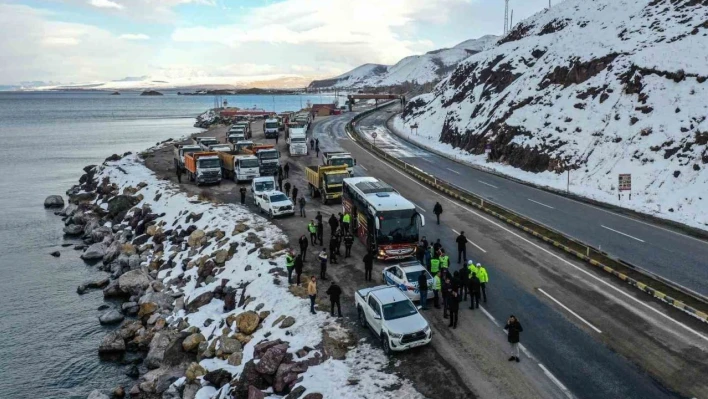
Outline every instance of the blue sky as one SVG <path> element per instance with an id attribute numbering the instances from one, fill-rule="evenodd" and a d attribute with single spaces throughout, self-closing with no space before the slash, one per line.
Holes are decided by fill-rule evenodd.
<path id="1" fill-rule="evenodd" d="M 11 85 L 26 81 L 85 82 L 113 80 L 131 76 L 198 77 L 296 75 L 317 78 L 337 75 L 364 63 L 393 64 L 403 57 L 457 44 L 462 41 L 488 34 L 502 34 L 503 0 L 331 0 L 327 1 L 297 0 L 266 1 L 262 0 L 0 0 L 0 25 L 5 32 L 0 37 L 0 85 Z M 511 0 L 517 21 L 543 9 L 548 0 Z"/>

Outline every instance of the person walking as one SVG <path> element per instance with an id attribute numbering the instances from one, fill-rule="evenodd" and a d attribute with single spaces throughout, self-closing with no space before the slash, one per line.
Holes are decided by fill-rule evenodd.
<path id="1" fill-rule="evenodd" d="M 294 267 L 296 275 L 296 282 L 297 286 L 299 286 L 304 264 L 303 265 L 302 258 L 301 256 L 299 262 L 296 260 L 298 260 L 296 257 Z"/>
<path id="2" fill-rule="evenodd" d="M 307 237 L 303 234 L 299 239 L 299 245 L 302 256 L 302 260 L 305 261 L 306 256 L 306 252 L 308 248 L 309 244 Z"/>
<path id="3" fill-rule="evenodd" d="M 278 183 L 279 191 L 283 192 L 283 180 L 282 175 L 278 175 Z"/>
<path id="4" fill-rule="evenodd" d="M 297 197 L 298 191 L 297 187 L 293 186 L 292 191 L 292 198 L 294 203 L 297 203 Z"/>
<path id="5" fill-rule="evenodd" d="M 367 251 L 367 252 L 363 258 L 363 260 L 365 268 L 365 281 L 372 281 L 372 273 L 374 257 L 372 252 L 371 251 Z"/>
<path id="6" fill-rule="evenodd" d="M 337 231 L 334 238 L 336 239 L 336 250 L 337 256 L 341 256 L 341 245 L 343 241 L 343 233 L 341 229 L 341 228 L 337 230 Z"/>
<path id="7" fill-rule="evenodd" d="M 319 156 L 320 149 L 319 144 L 316 144 L 315 150 L 316 152 L 316 157 L 320 157 Z"/>
<path id="8" fill-rule="evenodd" d="M 310 149 L 313 150 L 314 150 L 315 142 L 313 138 L 311 138 L 310 141 Z"/>
<path id="9" fill-rule="evenodd" d="M 508 320 L 504 328 L 507 332 L 508 336 L 508 341 L 511 346 L 511 357 L 507 360 L 512 361 L 520 362 L 519 346 L 520 338 L 520 333 L 523 329 L 520 323 L 517 318 L 513 315 L 511 315 Z"/>
<path id="10" fill-rule="evenodd" d="M 349 212 L 345 210 L 345 213 L 342 218 L 342 223 L 345 234 L 350 234 L 351 230 L 350 229 L 351 216 Z"/>
<path id="11" fill-rule="evenodd" d="M 477 274 L 480 281 L 481 291 L 483 299 L 483 300 L 486 304 L 487 301 L 486 290 L 486 285 L 489 281 L 489 278 L 487 270 L 480 264 L 482 263 L 477 263 Z"/>
<path id="12" fill-rule="evenodd" d="M 330 263 L 333 264 L 337 264 L 337 252 L 339 245 L 336 237 L 331 237 L 330 240 L 330 248 L 329 246 L 330 252 L 329 254 L 330 258 Z"/>
<path id="13" fill-rule="evenodd" d="M 290 195 L 291 184 L 287 181 L 284 183 L 285 193 L 288 198 Z"/>
<path id="14" fill-rule="evenodd" d="M 441 247 L 442 249 L 442 243 L 441 245 L 440 239 L 437 239 L 435 243 L 433 245 L 433 254 L 432 252 L 433 257 L 439 257 L 440 251 Z"/>
<path id="15" fill-rule="evenodd" d="M 443 210 L 441 204 L 438 202 L 436 202 L 433 211 L 436 216 L 438 226 L 440 223 L 440 216 L 443 212 Z"/>
<path id="16" fill-rule="evenodd" d="M 456 329 L 459 317 L 459 308 L 460 298 L 457 291 L 453 290 L 449 299 L 448 304 L 450 319 L 449 327 Z"/>
<path id="17" fill-rule="evenodd" d="M 286 267 L 288 275 L 288 285 L 292 284 L 292 273 L 294 269 L 295 263 L 295 258 L 292 250 L 291 250 L 286 253 Z"/>
<path id="18" fill-rule="evenodd" d="M 311 243 L 313 246 L 317 244 L 317 228 L 315 225 L 313 220 L 311 220 L 307 227 L 308 231 L 310 234 L 310 239 Z"/>
<path id="19" fill-rule="evenodd" d="M 275 137 L 275 141 L 276 145 L 277 146 L 279 139 L 279 133 L 277 133 Z"/>
<path id="20" fill-rule="evenodd" d="M 467 299 L 469 283 L 469 270 L 464 268 L 463 267 L 460 271 L 459 282 L 460 280 L 460 293 L 459 297 L 460 301 L 466 301 Z"/>
<path id="21" fill-rule="evenodd" d="M 305 196 L 301 197 L 300 198 L 298 201 L 300 211 L 300 215 L 304 218 L 306 217 L 306 213 L 305 209 L 306 203 Z"/>
<path id="22" fill-rule="evenodd" d="M 340 299 L 342 292 L 341 288 L 333 281 L 328 289 L 325 293 L 330 296 L 331 310 L 331 316 L 334 317 L 334 309 L 336 304 L 338 313 L 338 317 L 342 317 Z"/>
<path id="23" fill-rule="evenodd" d="M 469 286 L 469 290 L 471 299 L 471 303 L 470 308 L 471 309 L 479 308 L 480 296 L 480 291 L 481 287 L 479 278 L 478 278 L 476 273 L 472 273 L 470 276 Z"/>
<path id="24" fill-rule="evenodd" d="M 461 232 L 456 239 L 458 250 L 458 264 L 461 264 L 461 260 L 464 259 L 464 262 L 467 262 L 466 247 L 468 241 L 463 230 Z"/>
<path id="25" fill-rule="evenodd" d="M 434 293 L 433 302 L 434 306 L 436 309 L 440 309 L 439 302 L 439 295 L 441 288 L 441 278 L 440 273 L 436 273 L 435 275 L 434 273 L 433 286 L 433 295 Z"/>
<path id="26" fill-rule="evenodd" d="M 319 147 L 319 138 L 317 138 L 316 137 L 315 142 L 316 147 Z"/>
<path id="27" fill-rule="evenodd" d="M 318 256 L 318 258 L 320 261 L 320 277 L 322 280 L 326 280 L 326 273 L 328 257 L 325 248 L 324 249 L 323 247 Z"/>
<path id="28" fill-rule="evenodd" d="M 284 176 L 282 165 L 281 167 L 279 164 L 277 172 L 278 176 L 283 176 L 283 178 L 286 178 L 286 176 Z"/>
<path id="29" fill-rule="evenodd" d="M 289 172 L 290 168 L 289 163 L 288 164 L 287 162 L 283 168 L 284 176 L 285 178 L 289 178 Z"/>
<path id="30" fill-rule="evenodd" d="M 450 296 L 452 288 L 450 277 L 447 275 L 445 275 L 442 280 L 442 288 L 443 310 L 443 317 L 448 319 L 448 303 Z"/>
<path id="31" fill-rule="evenodd" d="M 242 186 L 239 191 L 240 193 L 240 201 L 241 205 L 245 205 L 246 197 L 247 190 L 245 186 Z"/>
<path id="32" fill-rule="evenodd" d="M 176 169 L 176 176 L 179 184 L 181 184 L 181 181 L 182 171 L 181 167 L 177 166 Z"/>
<path id="33" fill-rule="evenodd" d="M 440 262 L 440 267 L 443 269 L 447 272 L 447 271 L 449 267 L 449 257 L 446 253 L 443 247 L 440 250 L 440 258 L 439 256 Z"/>
<path id="34" fill-rule="evenodd" d="M 418 262 L 425 266 L 424 260 L 425 252 L 425 248 L 422 241 L 419 241 L 419 242 L 416 248 L 416 258 Z"/>
<path id="35" fill-rule="evenodd" d="M 320 211 L 317 211 L 317 213 L 315 219 L 318 223 L 322 223 L 323 217 Z"/>
<path id="36" fill-rule="evenodd" d="M 323 245 L 323 237 L 324 227 L 321 218 L 320 218 L 317 225 L 317 240 L 319 241 L 319 245 Z"/>
<path id="37" fill-rule="evenodd" d="M 353 245 L 354 239 L 353 235 L 349 233 L 348 233 L 344 236 L 345 254 L 345 258 L 347 258 L 351 256 L 351 249 Z"/>
<path id="38" fill-rule="evenodd" d="M 333 214 L 332 214 L 329 219 L 328 222 L 329 225 L 331 230 L 331 236 L 333 237 L 336 233 L 337 230 L 339 226 L 339 223 L 335 215 Z"/>
<path id="39" fill-rule="evenodd" d="M 421 272 L 418 277 L 418 288 L 420 295 L 420 305 L 422 310 L 428 310 L 427 305 L 428 281 L 427 277 L 427 273 Z"/>
<path id="40" fill-rule="evenodd" d="M 308 284 L 308 295 L 310 299 L 310 311 L 312 314 L 316 314 L 314 307 L 315 305 L 315 301 L 317 293 L 317 288 L 316 277 L 312 276 L 310 281 Z"/>

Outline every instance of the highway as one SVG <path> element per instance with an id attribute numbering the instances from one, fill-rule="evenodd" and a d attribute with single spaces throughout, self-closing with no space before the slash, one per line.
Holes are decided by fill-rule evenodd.
<path id="1" fill-rule="evenodd" d="M 322 151 L 343 149 L 352 152 L 358 162 L 354 174 L 375 176 L 387 182 L 416 204 L 427 219 L 423 232 L 430 239 L 440 238 L 455 262 L 454 241 L 459 231 L 464 231 L 471 243 L 468 247 L 468 257 L 487 265 L 490 272 L 489 301 L 482 312 L 469 310 L 461 305 L 462 332 L 443 332 L 436 339 L 457 340 L 475 347 L 478 337 L 498 330 L 510 314 L 515 314 L 524 326 L 522 342 L 527 350 L 522 358 L 522 364 L 530 363 L 569 397 L 588 398 L 659 398 L 707 395 L 708 385 L 703 376 L 708 375 L 708 335 L 705 325 L 675 310 L 649 301 L 631 288 L 587 271 L 587 266 L 563 255 L 548 250 L 482 214 L 446 198 L 385 163 L 355 143 L 343 129 L 354 113 L 317 120 L 312 128 L 314 137 L 319 138 Z M 459 165 L 397 140 L 395 136 L 381 133 L 381 127 L 390 114 L 382 112 L 366 118 L 356 125 L 364 134 L 378 131 L 377 143 L 389 153 L 432 173 L 449 168 L 454 176 L 440 176 L 462 184 L 475 179 L 471 173 Z M 435 224 L 432 207 L 439 200 L 445 209 L 439 226 Z M 436 326 L 445 323 L 440 310 L 424 313 Z M 476 362 L 471 367 L 480 367 L 479 375 L 494 381 L 494 375 Z M 528 197 L 541 202 L 549 200 L 540 192 Z M 539 378 L 533 370 L 523 370 L 527 378 Z M 496 347 L 500 357 L 506 356 L 506 347 Z M 497 180 L 484 181 L 489 184 L 502 187 Z M 502 199 L 503 195 L 496 193 L 489 198 Z M 554 202 L 546 205 L 562 207 Z M 513 196 L 509 190 L 505 196 Z"/>
<path id="2" fill-rule="evenodd" d="M 385 111 L 372 114 L 358 122 L 357 129 L 370 137 L 373 132 L 377 132 L 376 145 L 399 158 L 425 171 L 525 216 L 602 250 L 615 257 L 647 270 L 704 296 L 708 296 L 708 242 L 694 238 L 664 227 L 636 219 L 539 189 L 464 165 L 426 151 L 403 140 L 388 130 L 385 123 L 393 114 Z"/>

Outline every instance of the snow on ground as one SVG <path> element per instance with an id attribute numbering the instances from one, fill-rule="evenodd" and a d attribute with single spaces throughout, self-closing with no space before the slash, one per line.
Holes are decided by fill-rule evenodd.
<path id="1" fill-rule="evenodd" d="M 565 190 L 567 164 L 571 169 L 571 191 L 582 196 L 708 230 L 708 123 L 708 37 L 708 3 L 684 0 L 567 0 L 520 23 L 504 38 L 464 61 L 431 93 L 411 99 L 403 118 L 396 121 L 398 130 L 408 133 L 412 124 L 418 124 L 420 133 L 434 139 L 412 138 L 442 151 L 464 157 L 470 162 L 535 184 Z M 632 173 L 632 199 L 618 199 L 618 174 Z M 492 147 L 491 163 L 484 154 L 485 145 Z"/>
<path id="2" fill-rule="evenodd" d="M 322 328 L 328 328 L 336 337 L 337 325 L 324 311 L 312 316 L 309 311 L 309 302 L 291 294 L 288 289 L 287 278 L 274 277 L 269 271 L 275 267 L 285 268 L 285 249 L 273 253 L 275 259 L 261 259 L 255 242 L 259 239 L 265 249 L 287 242 L 287 238 L 281 230 L 267 220 L 236 204 L 215 204 L 198 200 L 177 190 L 170 182 L 158 179 L 134 154 L 102 168 L 98 176 L 100 182 L 105 176 L 122 189 L 129 186 L 137 187 L 139 182 L 148 184 L 137 192 L 144 197 L 138 207 L 148 205 L 155 214 L 162 215 L 155 221 L 166 229 L 192 224 L 206 232 L 220 230 L 225 233 L 223 240 L 213 239 L 199 254 L 211 254 L 219 248 L 228 249 L 231 242 L 240 244 L 234 257 L 226 262 L 223 270 L 212 283 L 198 283 L 197 267 L 182 270 L 182 260 L 189 257 L 188 250 L 166 244 L 162 259 L 173 258 L 174 268 L 159 271 L 158 278 L 166 282 L 184 272 L 183 280 L 190 279 L 182 289 L 185 296 L 185 303 L 205 292 L 213 290 L 228 278 L 227 287 L 237 288 L 237 298 L 241 297 L 242 287 L 246 283 L 245 296 L 255 298 L 246 306 L 224 314 L 222 300 L 214 299 L 194 313 L 186 314 L 184 309 L 175 311 L 167 322 L 186 317 L 190 325 L 199 327 L 203 335 L 211 340 L 220 336 L 222 323 L 229 316 L 252 310 L 262 303 L 262 309 L 272 312 L 262 322 L 262 327 L 253 333 L 252 340 L 243 347 L 243 360 L 240 366 L 232 366 L 217 358 L 203 360 L 199 363 L 208 370 L 224 369 L 236 375 L 252 357 L 254 345 L 264 340 L 281 339 L 290 343 L 289 350 L 292 354 L 304 346 L 315 347 L 323 340 Z M 379 349 L 361 345 L 348 353 L 346 361 L 330 359 L 320 365 L 308 369 L 301 384 L 310 392 L 321 392 L 327 398 L 420 397 L 408 382 L 384 371 L 387 361 Z M 296 323 L 286 330 L 270 325 L 281 316 L 295 317 Z M 204 386 L 197 397 L 203 399 L 214 398 L 217 391 L 212 387 Z M 404 386 L 405 396 L 398 396 L 387 390 L 389 386 Z M 200 220 L 183 223 L 189 213 L 202 214 Z M 248 231 L 240 232 L 234 229 L 240 224 L 248 226 Z M 353 378 L 359 379 L 359 385 L 345 385 Z M 204 327 L 207 319 L 213 319 L 209 327 Z M 314 351 L 307 356 L 314 356 Z M 196 259 L 199 255 L 190 257 Z"/>

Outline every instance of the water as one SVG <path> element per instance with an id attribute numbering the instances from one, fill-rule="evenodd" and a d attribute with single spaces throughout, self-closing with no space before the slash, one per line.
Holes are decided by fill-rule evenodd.
<path id="1" fill-rule="evenodd" d="M 74 290 L 81 282 L 106 275 L 80 261 L 78 251 L 60 246 L 64 241 L 61 219 L 43 208 L 44 197 L 51 194 L 63 194 L 81 176 L 83 166 L 100 163 L 110 154 L 141 150 L 170 137 L 175 138 L 197 131 L 193 126 L 195 116 L 213 105 L 213 97 L 167 95 L 159 97 L 140 97 L 137 93 L 112 96 L 105 93 L 0 93 L 0 273 L 0 376 L 0 398 L 41 398 L 52 399 L 85 398 L 92 389 L 110 390 L 121 383 L 129 389 L 133 382 L 124 375 L 124 367 L 116 363 L 100 361 L 97 354 L 98 343 L 111 327 L 102 327 L 97 321 L 97 307 L 103 303 L 100 290 L 79 297 Z M 257 107 L 279 111 L 300 109 L 300 103 L 332 101 L 318 96 L 225 96 L 230 106 Z M 50 257 L 49 252 L 61 251 L 61 258 Z"/>

